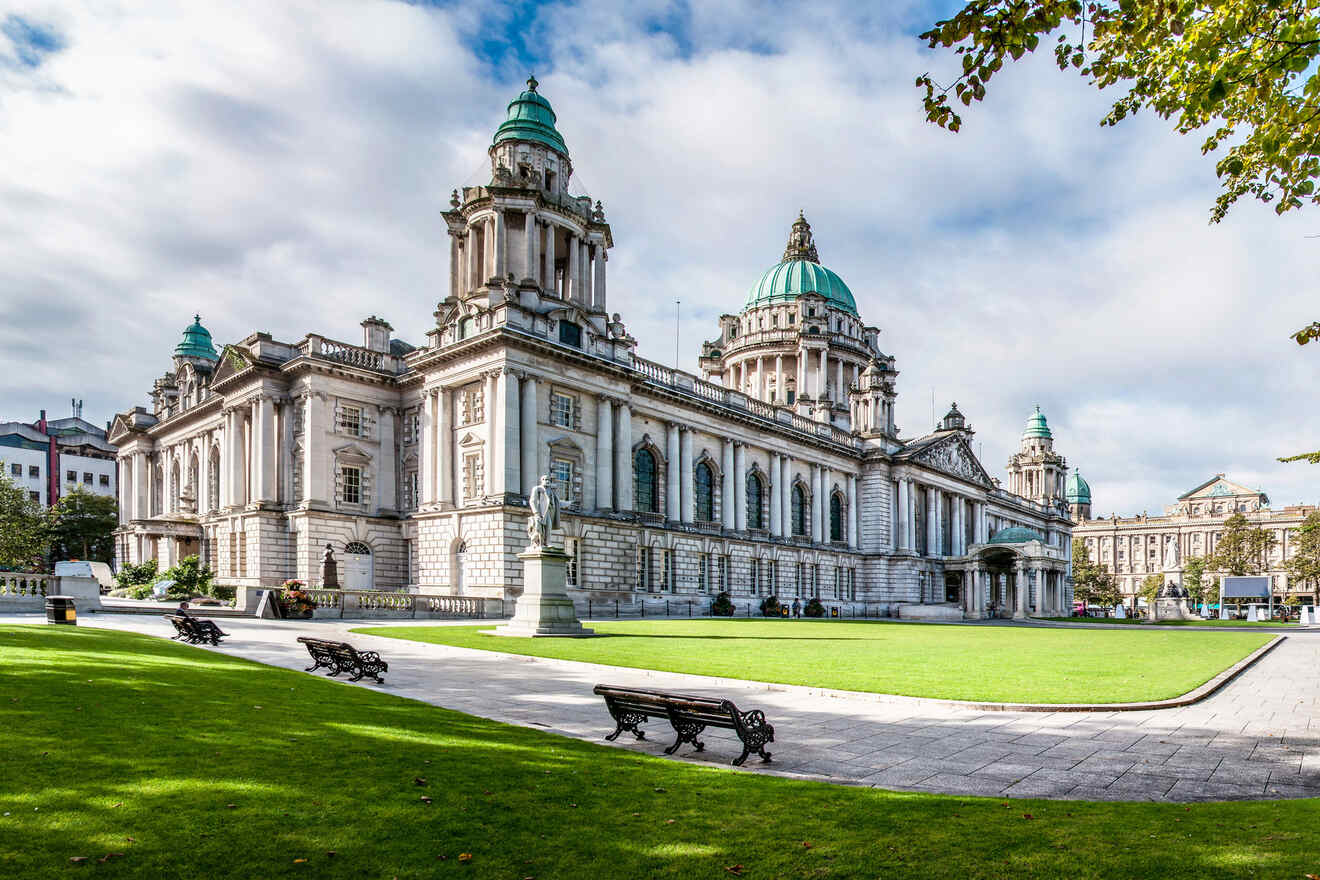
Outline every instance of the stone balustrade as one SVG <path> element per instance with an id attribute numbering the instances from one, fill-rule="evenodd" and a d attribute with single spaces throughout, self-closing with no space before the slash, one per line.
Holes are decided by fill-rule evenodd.
<path id="1" fill-rule="evenodd" d="M 49 594 L 57 594 L 59 578 L 50 575 L 28 572 L 0 572 L 0 601 L 24 598 L 43 597 Z"/>
<path id="2" fill-rule="evenodd" d="M 313 615 L 318 618 L 428 618 L 447 619 L 462 618 L 481 619 L 502 617 L 504 609 L 502 600 L 489 598 L 416 594 L 400 592 L 355 590 L 337 590 L 313 588 L 306 590 L 316 609 Z"/>
<path id="3" fill-rule="evenodd" d="M 305 340 L 297 348 L 305 356 L 325 360 L 379 372 L 394 374 L 402 372 L 404 365 L 400 359 L 390 354 L 326 338 L 316 334 L 308 334 Z"/>

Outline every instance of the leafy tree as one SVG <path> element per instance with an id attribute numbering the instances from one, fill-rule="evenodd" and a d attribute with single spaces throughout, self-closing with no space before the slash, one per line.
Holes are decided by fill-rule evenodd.
<path id="1" fill-rule="evenodd" d="M 42 567 L 49 545 L 49 539 L 45 515 L 39 502 L 32 500 L 27 491 L 13 482 L 0 467 L 0 568 L 17 569 L 22 570 Z"/>
<path id="2" fill-rule="evenodd" d="M 118 524 L 117 504 L 114 498 L 90 493 L 79 487 L 63 496 L 49 512 L 49 523 L 52 549 L 57 559 L 75 558 L 107 562 L 113 560 L 114 550 L 113 531 Z"/>
<path id="3" fill-rule="evenodd" d="M 158 573 L 158 561 L 153 558 L 138 564 L 124 563 L 116 574 L 116 581 L 121 588 L 127 588 L 154 583 Z"/>
<path id="4" fill-rule="evenodd" d="M 1311 512 L 1294 532 L 1291 555 L 1284 563 L 1284 567 L 1288 574 L 1290 581 L 1303 584 L 1311 589 L 1314 595 L 1320 598 L 1320 512 Z"/>
<path id="5" fill-rule="evenodd" d="M 1240 513 L 1236 513 L 1224 520 L 1224 528 L 1213 553 L 1207 559 L 1207 567 L 1232 576 L 1261 574 L 1265 559 L 1277 540 L 1273 532 L 1259 527 L 1251 527 L 1246 517 Z"/>
<path id="6" fill-rule="evenodd" d="M 1114 576 L 1105 564 L 1093 562 L 1084 540 L 1076 537 L 1073 541 L 1073 576 L 1075 600 L 1090 605 L 1113 606 L 1122 599 Z"/>
<path id="7" fill-rule="evenodd" d="M 1194 608 L 1204 604 L 1211 586 L 1204 575 L 1206 564 L 1206 558 L 1201 556 L 1189 556 L 1184 560 L 1182 580 L 1182 586 L 1187 590 L 1189 599 L 1194 603 Z"/>
<path id="8" fill-rule="evenodd" d="M 1320 56 L 1320 13 L 1311 2 L 1279 0 L 1223 0 L 1211 4 L 1181 0 L 1017 0 L 971 0 L 959 11 L 920 36 L 933 48 L 953 48 L 961 60 L 961 72 L 949 85 L 939 85 L 928 72 L 918 77 L 928 121 L 957 132 L 963 123 L 949 100 L 950 92 L 965 106 L 985 98 L 987 84 L 1004 65 L 1038 49 L 1041 37 L 1059 33 L 1053 52 L 1060 70 L 1073 70 L 1098 88 L 1117 86 L 1124 89 L 1100 124 L 1112 126 L 1145 108 L 1170 121 L 1179 134 L 1204 131 L 1203 155 L 1228 147 L 1214 166 L 1223 186 L 1210 218 L 1218 223 L 1238 198 L 1246 194 L 1274 204 L 1277 213 L 1320 201 L 1315 179 L 1320 175 L 1320 77 L 1315 62 Z"/>
<path id="9" fill-rule="evenodd" d="M 1158 573 L 1152 573 L 1144 578 L 1138 590 L 1137 594 L 1140 598 L 1144 598 L 1148 604 L 1154 603 L 1160 590 L 1164 583 L 1164 578 L 1162 574 Z"/>

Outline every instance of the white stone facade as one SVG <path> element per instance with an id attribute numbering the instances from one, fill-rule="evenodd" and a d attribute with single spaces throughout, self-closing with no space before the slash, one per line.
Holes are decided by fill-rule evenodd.
<path id="1" fill-rule="evenodd" d="M 1227 518 L 1241 512 L 1253 528 L 1260 527 L 1275 533 L 1275 542 L 1262 573 L 1269 576 L 1273 591 L 1280 600 L 1292 592 L 1313 604 L 1320 604 L 1320 598 L 1309 585 L 1291 584 L 1283 563 L 1293 554 L 1295 529 L 1318 507 L 1311 505 L 1292 505 L 1272 510 L 1268 495 L 1218 474 L 1181 496 L 1161 514 L 1081 520 L 1074 527 L 1075 536 L 1085 541 L 1092 560 L 1106 565 L 1115 574 L 1120 590 L 1133 602 L 1146 576 L 1171 570 L 1180 573 L 1187 557 L 1213 554 Z M 1176 567 L 1166 568 L 1171 546 Z"/>
<path id="2" fill-rule="evenodd" d="M 807 598 L 869 606 L 942 606 L 961 617 L 1066 607 L 1071 523 L 1061 499 L 1023 498 L 1000 489 L 971 452 L 971 432 L 955 409 L 931 434 L 903 441 L 893 420 L 895 361 L 878 350 L 878 330 L 814 291 L 722 318 L 719 341 L 703 346 L 701 378 L 641 359 L 619 315 L 606 311 L 606 266 L 613 238 L 600 203 L 567 193 L 572 166 L 553 127 L 553 113 L 533 87 L 515 100 L 491 150 L 491 182 L 455 192 L 448 212 L 451 285 L 420 348 L 392 338 L 389 324 L 370 317 L 360 346 L 311 335 L 291 344 L 257 333 L 209 358 L 176 355 L 175 371 L 157 381 L 154 407 L 120 414 L 112 429 L 124 473 L 120 560 L 202 554 L 224 581 L 258 587 L 296 578 L 318 583 L 321 548 L 331 543 L 344 568 L 364 574 L 372 587 L 511 600 L 520 594 L 529 490 L 548 473 L 562 499 L 570 594 L 578 600 L 635 602 L 639 595 Z M 1009 544 L 991 539 L 1014 525 L 1030 531 L 1030 540 Z M 803 219 L 789 248 L 815 251 Z M 771 313 L 782 323 L 771 334 L 758 326 Z"/>

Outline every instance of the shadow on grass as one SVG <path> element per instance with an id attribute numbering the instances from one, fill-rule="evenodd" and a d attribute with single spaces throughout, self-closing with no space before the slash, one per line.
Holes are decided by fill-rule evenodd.
<path id="1" fill-rule="evenodd" d="M 835 787 L 678 763 L 500 724 L 287 670 L 266 667 L 166 641 L 121 632 L 0 626 L 0 720 L 6 732 L 0 763 L 0 843 L 0 875 L 19 878 L 67 876 L 71 857 L 87 856 L 98 877 L 638 877 L 726 876 L 739 863 L 747 876 L 966 876 L 1185 877 L 1226 876 L 1248 865 L 1262 874 L 1302 873 L 1319 842 L 1313 802 L 1194 806 L 985 800 Z M 1254 828 L 1272 834 L 1223 835 L 1215 827 Z M 1075 857 L 1084 839 L 1088 858 Z"/>

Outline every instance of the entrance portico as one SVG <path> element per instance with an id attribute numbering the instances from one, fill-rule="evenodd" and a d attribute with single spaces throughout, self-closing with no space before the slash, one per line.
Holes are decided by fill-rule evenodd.
<path id="1" fill-rule="evenodd" d="M 1068 561 L 1065 548 L 1046 544 L 1041 535 L 1029 529 L 1015 527 L 998 531 L 987 543 L 971 545 L 965 559 L 946 565 L 946 584 L 951 584 L 955 571 L 960 572 L 963 588 L 958 598 L 965 617 L 975 619 L 987 617 L 1022 618 L 1029 616 L 1062 616 L 1069 606 Z"/>

